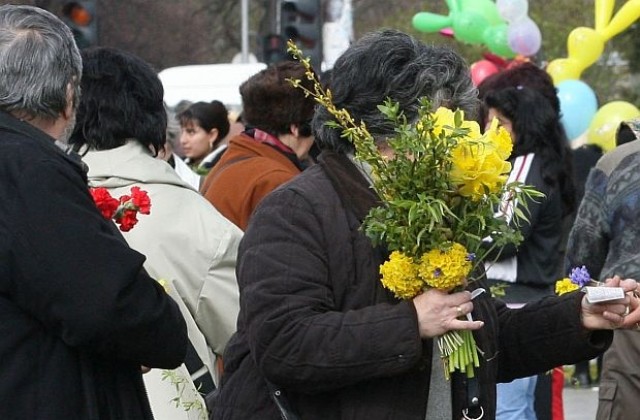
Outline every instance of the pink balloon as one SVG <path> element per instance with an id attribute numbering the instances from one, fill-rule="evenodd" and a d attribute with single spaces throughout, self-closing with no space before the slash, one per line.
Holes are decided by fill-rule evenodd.
<path id="1" fill-rule="evenodd" d="M 454 37 L 454 32 L 452 28 L 445 28 L 439 31 L 439 33 L 443 36 L 450 38 Z"/>
<path id="2" fill-rule="evenodd" d="M 536 54 L 540 48 L 541 44 L 541 33 L 538 26 L 534 21 L 527 17 L 516 22 L 511 23 L 508 28 L 508 42 L 511 49 L 518 54 L 526 56 L 531 56 Z"/>
<path id="3" fill-rule="evenodd" d="M 473 82 L 475 86 L 478 86 L 483 80 L 489 76 L 498 72 L 499 70 L 495 64 L 488 60 L 481 60 L 474 63 L 470 66 L 471 77 Z"/>

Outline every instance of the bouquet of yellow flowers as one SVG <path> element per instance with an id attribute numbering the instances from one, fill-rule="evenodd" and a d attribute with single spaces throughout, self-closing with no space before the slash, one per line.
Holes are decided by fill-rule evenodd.
<path id="1" fill-rule="evenodd" d="M 518 182 L 506 184 L 512 165 L 507 161 L 513 148 L 509 134 L 494 121 L 483 135 L 476 121 L 465 121 L 463 111 L 438 108 L 434 113 L 427 98 L 420 101 L 417 119 L 409 121 L 398 105 L 389 99 L 377 107 L 395 126 L 395 135 L 387 140 L 391 153 L 382 156 L 364 122 L 355 122 L 346 110 L 336 108 L 332 101 L 330 90 L 324 90 L 317 79 L 313 91 L 304 90 L 335 117 L 333 124 L 355 147 L 357 160 L 367 163 L 371 167 L 374 189 L 381 199 L 382 205 L 371 210 L 363 223 L 364 231 L 374 244 L 384 244 L 391 253 L 389 259 L 380 267 L 381 283 L 400 299 L 411 299 L 430 287 L 450 292 L 465 289 L 474 269 L 485 261 L 489 253 L 509 243 L 520 243 L 522 237 L 517 227 L 518 220 L 526 219 L 526 199 L 542 196 L 538 192 Z M 478 352 L 471 330 L 449 331 L 439 338 L 438 342 L 447 377 L 456 370 L 474 377 L 474 368 L 479 366 Z M 294 44 L 289 42 L 289 52 L 307 66 L 307 77 L 316 80 L 308 61 Z M 509 223 L 508 217 L 499 211 L 500 203 L 510 203 L 514 223 Z M 293 85 L 303 89 L 298 80 L 290 80 Z"/>

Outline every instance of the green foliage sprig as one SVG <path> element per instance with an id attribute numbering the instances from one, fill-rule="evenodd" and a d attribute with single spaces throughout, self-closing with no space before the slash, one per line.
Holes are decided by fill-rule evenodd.
<path id="1" fill-rule="evenodd" d="M 491 190 L 485 184 L 484 191 L 475 199 L 463 196 L 451 179 L 452 166 L 456 163 L 451 154 L 464 140 L 472 145 L 466 158 L 481 159 L 485 157 L 487 145 L 475 139 L 467 139 L 471 134 L 480 137 L 479 130 L 466 120 L 461 110 L 456 112 L 442 125 L 427 98 L 421 98 L 416 121 L 409 121 L 396 102 L 388 99 L 377 108 L 395 126 L 395 135 L 386 141 L 394 153 L 392 158 L 383 158 L 364 122 L 356 122 L 346 110 L 337 108 L 333 102 L 330 89 L 324 89 L 312 70 L 309 62 L 294 43 L 288 42 L 288 51 L 307 68 L 306 77 L 315 83 L 313 90 L 305 89 L 298 80 L 290 80 L 293 85 L 302 89 L 318 103 L 327 109 L 334 118 L 328 125 L 341 130 L 341 135 L 354 145 L 356 159 L 367 163 L 372 169 L 373 187 L 385 205 L 372 209 L 362 227 L 375 244 L 384 243 L 390 251 L 400 251 L 412 256 L 419 256 L 434 248 L 446 248 L 452 241 L 464 244 L 468 251 L 476 255 L 475 264 L 483 262 L 488 254 L 509 244 L 519 244 L 523 238 L 517 226 L 527 220 L 527 203 L 544 195 L 518 181 Z M 496 211 L 506 195 L 513 204 L 513 223 L 505 217 L 496 216 Z M 489 247 L 485 240 L 489 235 L 493 241 Z"/>

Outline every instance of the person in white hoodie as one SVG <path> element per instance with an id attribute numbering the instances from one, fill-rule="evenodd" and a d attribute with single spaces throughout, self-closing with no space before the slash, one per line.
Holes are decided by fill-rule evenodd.
<path id="1" fill-rule="evenodd" d="M 166 280 L 168 292 L 181 304 L 187 322 L 193 351 L 187 355 L 185 365 L 174 371 L 152 371 L 144 376 L 156 420 L 206 418 L 203 395 L 213 391 L 216 379 L 216 360 L 222 353 L 235 328 L 239 302 L 235 273 L 236 251 L 243 232 L 222 215 L 191 186 L 181 179 L 166 161 L 155 157 L 164 146 L 167 118 L 163 103 L 162 85 L 152 68 L 142 60 L 126 52 L 108 48 L 98 48 L 83 51 L 82 97 L 77 114 L 77 124 L 69 142 L 88 166 L 88 179 L 91 187 L 105 187 L 115 199 L 130 192 L 131 187 L 137 186 L 148 193 L 151 201 L 150 215 L 139 216 L 139 222 L 133 229 L 123 234 L 130 246 L 148 257 L 144 265 L 153 278 Z"/>

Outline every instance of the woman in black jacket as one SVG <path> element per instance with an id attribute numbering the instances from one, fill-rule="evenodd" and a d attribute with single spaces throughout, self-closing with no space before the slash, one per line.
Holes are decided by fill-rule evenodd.
<path id="1" fill-rule="evenodd" d="M 623 323 L 619 315 L 603 317 L 601 308 L 586 304 L 578 292 L 514 312 L 485 293 L 471 302 L 470 291 L 448 294 L 431 289 L 411 300 L 399 301 L 380 283 L 379 267 L 388 255 L 382 247 L 374 247 L 360 229 L 365 214 L 380 201 L 371 189 L 366 168 L 353 160 L 353 146 L 335 129 L 324 124 L 332 118 L 326 109 L 318 109 L 313 124 L 317 140 L 324 149 L 316 164 L 266 197 L 256 209 L 240 246 L 238 276 L 241 293 L 238 328 L 225 353 L 225 368 L 219 395 L 212 401 L 212 419 L 267 419 L 292 418 L 291 413 L 306 420 L 357 419 L 460 419 L 464 414 L 472 418 L 493 419 L 495 412 L 495 383 L 538 372 L 563 363 L 588 358 L 603 351 L 611 340 L 611 332 L 589 330 Z M 389 97 L 398 102 L 410 120 L 416 117 L 419 96 L 431 97 L 435 107 L 444 105 L 472 112 L 477 101 L 464 60 L 448 48 L 427 46 L 400 31 L 384 30 L 367 35 L 351 46 L 335 64 L 331 84 L 335 106 L 347 109 L 355 119 L 365 121 L 370 132 L 384 145 L 384 138 L 394 131 L 375 107 Z M 439 355 L 433 351 L 434 338 L 452 329 L 472 329 L 483 355 L 474 379 L 455 374 L 450 382 L 445 380 Z M 477 322 L 457 319 L 460 315 L 472 312 Z M 635 281 L 625 281 L 625 287 L 636 288 Z M 619 305 L 612 309 L 622 312 L 625 306 Z"/>
<path id="2" fill-rule="evenodd" d="M 517 205 L 526 213 L 527 220 L 519 226 L 524 240 L 518 246 L 506 246 L 494 255 L 495 260 L 485 263 L 489 284 L 503 286 L 505 294 L 503 300 L 511 307 L 515 308 L 553 294 L 555 281 L 565 276 L 562 271 L 565 225 L 575 208 L 575 192 L 571 168 L 571 154 L 559 114 L 542 92 L 528 87 L 516 86 L 489 91 L 484 98 L 484 104 L 488 111 L 488 125 L 495 119 L 511 134 L 514 147 L 510 159 L 512 167 L 508 182 L 521 182 L 534 187 L 545 196 L 522 203 L 505 200 L 501 205 L 500 214 L 510 219 Z M 548 418 L 550 402 L 535 405 L 534 398 L 538 377 L 532 376 L 498 386 L 498 420 L 531 420 Z M 550 376 L 542 376 L 544 388 L 549 388 L 551 384 L 546 381 Z M 539 395 L 551 394 L 549 390 Z M 534 404 L 540 413 L 535 413 Z"/>

